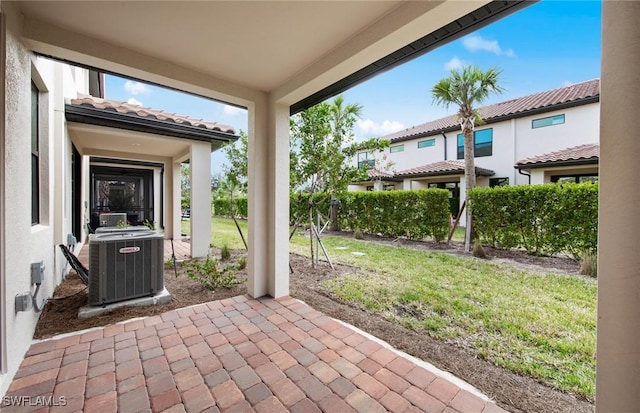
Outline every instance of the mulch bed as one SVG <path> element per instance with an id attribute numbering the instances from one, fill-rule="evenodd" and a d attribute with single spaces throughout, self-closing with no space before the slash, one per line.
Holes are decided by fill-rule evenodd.
<path id="1" fill-rule="evenodd" d="M 570 412 L 594 412 L 593 404 L 547 386 L 527 377 L 523 377 L 466 353 L 463 349 L 452 344 L 436 340 L 425 334 L 419 334 L 381 317 L 337 301 L 325 294 L 319 284 L 326 279 L 343 276 L 357 272 L 357 268 L 338 265 L 334 272 L 324 262 L 316 269 L 311 268 L 309 259 L 292 253 L 289 260 L 294 271 L 290 278 L 290 295 L 300 299 L 321 312 L 351 324 L 389 343 L 400 350 L 431 363 L 467 381 L 488 395 L 509 412 L 538 412 L 543 413 Z M 123 307 L 106 314 L 87 319 L 77 319 L 78 309 L 87 303 L 86 287 L 73 272 L 55 289 L 54 296 L 67 298 L 50 300 L 41 315 L 33 338 L 37 339 L 99 326 L 104 326 L 132 318 L 155 315 L 171 310 L 201 303 L 246 294 L 246 284 L 239 284 L 230 289 L 221 288 L 215 291 L 204 290 L 198 283 L 187 278 L 179 264 L 177 278 L 172 267 L 165 270 L 165 285 L 172 297 L 171 303 L 163 305 L 144 307 Z M 534 271 L 557 272 L 575 275 L 579 266 L 574 260 L 561 257 L 534 257 L 518 251 L 506 251 L 485 248 L 490 259 Z M 442 244 L 401 240 L 402 244 L 408 247 L 463 255 L 462 246 L 454 241 L 450 248 Z M 399 241 L 371 236 L 370 241 L 384 243 L 396 243 Z M 236 271 L 237 278 L 246 279 L 246 271 Z M 232 261 L 241 256 L 240 252 L 234 252 Z"/>

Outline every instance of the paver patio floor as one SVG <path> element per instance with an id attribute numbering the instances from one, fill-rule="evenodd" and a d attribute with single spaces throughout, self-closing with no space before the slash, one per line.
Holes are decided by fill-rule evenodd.
<path id="1" fill-rule="evenodd" d="M 35 343 L 27 353 L 4 399 L 24 404 L 1 408 L 3 412 L 26 411 L 51 412 L 227 412 L 374 412 L 378 411 L 448 413 L 491 413 L 504 411 L 470 386 L 419 361 L 401 353 L 350 326 L 328 317 L 296 299 L 252 299 L 246 295 L 166 312 L 161 315 L 121 323 Z M 47 399 L 59 406 L 31 405 Z"/>

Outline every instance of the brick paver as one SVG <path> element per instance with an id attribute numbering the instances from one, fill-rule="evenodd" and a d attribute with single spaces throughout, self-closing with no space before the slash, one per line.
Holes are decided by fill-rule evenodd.
<path id="1" fill-rule="evenodd" d="M 68 405 L 41 409 L 52 412 L 92 411 L 215 412 L 329 412 L 403 412 L 407 411 L 501 413 L 506 412 L 487 399 L 452 381 L 390 348 L 294 299 L 252 299 L 247 296 L 238 296 L 88 331 L 65 337 L 34 343 L 28 351 L 3 400 L 11 400 L 11 396 L 34 396 L 64 397 Z M 3 412 L 25 411 L 24 406 L 2 406 Z"/>

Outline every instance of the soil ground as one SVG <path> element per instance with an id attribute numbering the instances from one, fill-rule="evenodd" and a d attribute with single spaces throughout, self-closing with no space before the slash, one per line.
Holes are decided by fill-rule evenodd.
<path id="1" fill-rule="evenodd" d="M 324 262 L 316 269 L 312 269 L 308 258 L 292 254 L 290 260 L 293 271 L 290 280 L 290 294 L 329 316 L 342 320 L 386 341 L 400 350 L 426 361 L 463 379 L 478 388 L 507 410 L 514 413 L 525 412 L 555 413 L 560 412 L 591 412 L 595 410 L 593 404 L 549 387 L 530 378 L 521 376 L 466 353 L 459 347 L 410 330 L 383 318 L 335 300 L 324 293 L 319 284 L 328 279 L 358 272 L 357 268 L 338 265 L 334 272 Z M 221 288 L 215 291 L 205 290 L 200 284 L 187 278 L 184 269 L 178 263 L 177 278 L 172 267 L 165 268 L 165 285 L 173 297 L 171 302 L 164 305 L 145 307 L 123 307 L 103 315 L 84 320 L 77 318 L 78 309 L 87 303 L 86 288 L 73 272 L 56 289 L 53 299 L 49 300 L 36 328 L 34 338 L 43 338 L 92 327 L 109 325 L 126 319 L 154 315 L 173 309 L 244 294 L 247 286 L 242 283 L 229 289 Z M 561 257 L 535 257 L 520 251 L 507 251 L 484 247 L 489 259 L 532 271 L 576 274 L 580 266 L 573 260 Z M 465 256 L 461 243 L 453 242 L 449 248 L 445 244 L 400 240 L 403 246 L 419 249 L 433 250 Z M 399 241 L 369 235 L 368 241 L 393 244 Z M 235 272 L 239 279 L 246 280 L 246 270 Z M 239 251 L 233 254 L 231 260 L 235 261 L 243 253 Z M 214 256 L 220 253 L 214 249 Z"/>

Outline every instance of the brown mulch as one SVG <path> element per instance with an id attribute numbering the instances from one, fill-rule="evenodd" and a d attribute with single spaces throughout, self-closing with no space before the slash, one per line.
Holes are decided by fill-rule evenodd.
<path id="1" fill-rule="evenodd" d="M 312 307 L 330 316 L 347 322 L 389 343 L 400 350 L 426 361 L 467 381 L 482 391 L 510 412 L 537 412 L 544 413 L 567 412 L 594 412 L 594 404 L 547 386 L 527 377 L 520 376 L 467 353 L 463 349 L 402 327 L 381 317 L 337 301 L 326 295 L 320 288 L 320 283 L 327 279 L 343 276 L 357 272 L 357 268 L 338 265 L 333 272 L 326 263 L 320 263 L 319 268 L 312 269 L 308 258 L 291 253 L 290 260 L 294 272 L 290 278 L 290 295 L 300 299 Z M 210 301 L 246 294 L 246 284 L 240 284 L 230 289 L 206 290 L 184 275 L 184 269 L 178 265 L 179 277 L 175 277 L 173 268 L 165 268 L 165 285 L 173 298 L 169 304 L 147 307 L 123 307 L 106 314 L 84 320 L 77 318 L 78 309 L 88 302 L 85 287 L 73 272 L 55 289 L 54 297 L 70 297 L 63 299 L 49 301 L 41 316 L 33 338 L 42 338 L 93 327 L 107 325 L 132 318 L 158 314 L 174 309 Z M 561 257 L 536 257 L 517 251 L 507 251 L 484 248 L 491 260 L 534 271 L 576 274 L 579 266 L 574 260 Z M 412 248 L 440 251 L 464 256 L 460 243 L 453 242 L 450 248 L 443 244 L 401 240 L 402 245 Z M 372 236 L 369 241 L 394 244 L 399 241 Z M 235 273 L 239 279 L 246 279 L 246 271 L 240 271 Z M 242 253 L 234 252 L 232 262 Z"/>

